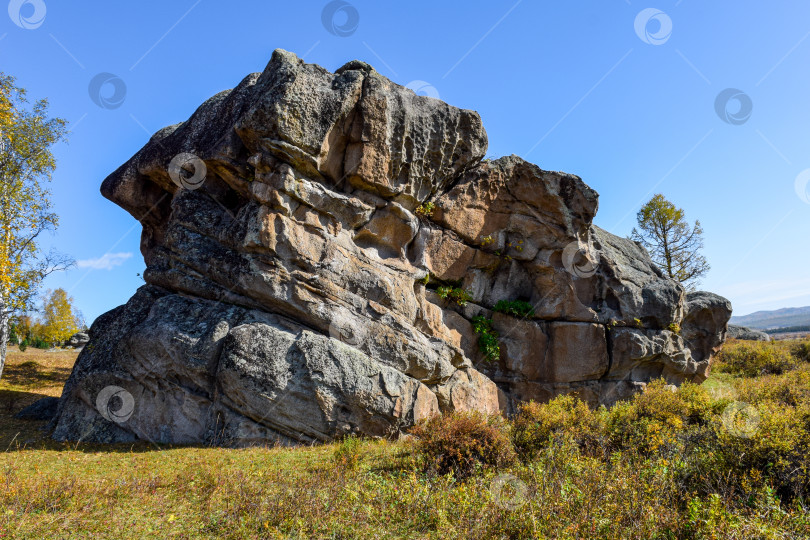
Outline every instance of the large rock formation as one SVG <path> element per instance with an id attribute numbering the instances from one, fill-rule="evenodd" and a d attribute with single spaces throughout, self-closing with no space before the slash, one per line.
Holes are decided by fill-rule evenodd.
<path id="1" fill-rule="evenodd" d="M 727 338 L 730 338 L 743 340 L 762 341 L 771 341 L 770 335 L 763 331 L 743 326 L 728 324 Z"/>
<path id="2" fill-rule="evenodd" d="M 705 379 L 712 355 L 723 341 L 731 307 L 726 300 L 706 293 L 691 296 L 654 266 L 644 248 L 593 226 L 598 195 L 574 175 L 544 171 L 515 156 L 483 161 L 488 141 L 478 114 L 423 97 L 384 78 L 365 63 L 352 61 L 333 73 L 279 49 L 264 70 L 206 101 L 186 122 L 158 131 L 144 148 L 103 182 L 101 193 L 141 221 L 146 284 L 125 304 L 98 318 L 63 393 L 54 426 L 56 439 L 234 444 L 270 441 L 288 443 L 323 441 L 354 431 L 384 437 L 430 415 L 454 410 L 511 411 L 518 400 L 541 400 L 572 391 L 594 404 L 611 403 L 641 389 L 650 379 L 662 376 L 672 383 Z M 471 321 L 479 316 L 489 320 L 500 341 L 500 357 L 484 357 Z M 521 300 L 535 307 L 532 316 L 518 317 L 492 311 L 499 300 Z"/>

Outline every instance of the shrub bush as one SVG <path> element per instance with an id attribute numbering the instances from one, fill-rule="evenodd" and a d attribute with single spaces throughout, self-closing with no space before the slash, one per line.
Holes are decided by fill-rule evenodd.
<path id="1" fill-rule="evenodd" d="M 673 389 L 662 378 L 648 384 L 645 392 L 635 395 L 631 400 L 618 403 L 604 413 L 605 433 L 613 450 L 624 450 L 635 449 L 643 456 L 662 451 L 677 452 L 679 434 L 688 431 L 688 426 L 698 426 L 708 424 L 713 415 L 717 412 L 705 388 L 688 383 L 683 384 L 679 389 Z"/>
<path id="2" fill-rule="evenodd" d="M 673 471 L 683 493 L 699 493 L 704 496 L 719 493 L 727 500 L 735 500 L 750 505 L 753 494 L 771 490 L 785 502 L 806 498 L 810 492 L 810 458 L 806 451 L 810 442 L 810 410 L 806 407 L 799 408 L 789 407 L 773 402 L 763 402 L 756 404 L 733 404 L 755 409 L 755 413 L 747 413 L 749 423 L 744 433 L 731 429 L 724 418 L 719 416 L 714 419 L 711 426 L 702 427 L 689 434 L 681 434 L 682 445 L 678 456 L 672 460 Z"/>
<path id="3" fill-rule="evenodd" d="M 520 405 L 517 414 L 513 420 L 512 435 L 513 444 L 519 456 L 526 461 L 534 459 L 539 451 L 551 444 L 555 438 L 565 437 L 582 446 L 596 438 L 599 429 L 596 417 L 587 405 L 576 397 L 571 395 L 561 395 L 546 403 L 527 402 Z"/>
<path id="4" fill-rule="evenodd" d="M 678 416 L 686 421 L 684 428 L 672 432 L 675 438 L 671 467 L 682 493 L 696 493 L 702 496 L 721 494 L 726 501 L 739 501 L 747 505 L 753 504 L 753 498 L 775 494 L 785 502 L 806 498 L 810 493 L 810 456 L 807 451 L 810 446 L 810 366 L 802 366 L 785 374 L 742 379 L 733 382 L 737 401 L 733 402 L 728 398 L 706 401 L 696 385 L 683 385 L 677 393 L 693 410 L 685 417 L 683 408 Z M 669 400 L 637 396 L 634 401 L 662 404 L 669 413 L 678 412 Z"/>
<path id="5" fill-rule="evenodd" d="M 352 470 L 356 469 L 360 461 L 360 453 L 361 439 L 352 434 L 345 437 L 336 448 L 334 454 L 334 459 L 338 466 Z"/>
<path id="6" fill-rule="evenodd" d="M 717 367 L 720 371 L 750 377 L 768 374 L 781 374 L 797 367 L 799 363 L 798 359 L 783 347 L 774 342 L 744 342 L 725 347 L 718 356 Z"/>
<path id="7" fill-rule="evenodd" d="M 785 375 L 771 375 L 747 379 L 742 384 L 738 383 L 737 397 L 741 401 L 749 403 L 758 403 L 766 401 L 770 401 L 794 407 L 804 403 L 810 403 L 810 366 L 804 365 Z"/>
<path id="8" fill-rule="evenodd" d="M 517 317 L 530 317 L 534 315 L 534 308 L 529 302 L 518 300 L 499 300 L 493 308 L 494 311 Z"/>
<path id="9" fill-rule="evenodd" d="M 771 401 L 763 401 L 749 406 L 756 409 L 755 422 L 751 423 L 749 436 L 740 436 L 729 430 L 720 421 L 716 425 L 717 442 L 715 452 L 721 459 L 715 468 L 716 472 L 736 479 L 735 486 L 738 495 L 744 496 L 751 490 L 772 486 L 784 501 L 810 496 L 810 455 L 807 450 L 810 446 L 810 406 L 806 403 L 799 407 L 793 407 Z"/>
<path id="10" fill-rule="evenodd" d="M 456 478 L 466 478 L 480 468 L 505 466 L 513 462 L 516 456 L 510 440 L 506 421 L 499 415 L 488 416 L 477 412 L 458 412 L 439 416 L 435 416 L 416 425 L 410 432 L 417 437 L 416 449 L 418 454 L 424 459 L 425 468 L 441 474 L 453 473 Z"/>
<path id="11" fill-rule="evenodd" d="M 791 354 L 799 360 L 803 362 L 810 362 L 810 341 L 805 341 L 794 346 L 791 350 Z"/>

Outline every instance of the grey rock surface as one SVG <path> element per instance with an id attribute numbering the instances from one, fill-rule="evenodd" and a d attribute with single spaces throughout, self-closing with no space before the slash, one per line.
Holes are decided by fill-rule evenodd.
<path id="1" fill-rule="evenodd" d="M 546 171 L 516 156 L 482 161 L 488 142 L 479 115 L 421 95 L 387 80 L 363 62 L 353 61 L 332 73 L 278 49 L 262 74 L 250 74 L 237 87 L 208 99 L 186 122 L 159 130 L 143 148 L 102 183 L 102 194 L 131 213 L 143 226 L 141 249 L 147 266 L 144 285 L 127 303 L 98 318 L 66 386 L 53 425 L 55 439 L 219 444 L 312 443 L 355 433 L 381 437 L 395 434 L 422 418 L 455 410 L 512 411 L 518 401 L 574 393 L 593 404 L 610 403 L 641 390 L 651 378 L 662 376 L 674 384 L 705 378 L 711 358 L 723 340 L 731 305 L 713 294 L 693 301 L 679 284 L 665 278 L 640 246 L 593 226 L 599 195 L 575 175 Z M 482 356 L 472 322 L 479 315 L 489 319 L 500 337 L 501 357 L 490 362 Z M 523 300 L 534 305 L 534 314 L 523 319 L 492 311 L 499 300 Z M 440 286 L 466 290 L 470 300 L 459 304 L 438 294 Z"/>
<path id="2" fill-rule="evenodd" d="M 691 292 L 687 295 L 685 307 L 685 315 L 680 325 L 682 335 L 694 359 L 706 368 L 700 368 L 701 377 L 698 382 L 705 380 L 711 358 L 717 353 L 727 337 L 726 335 L 728 323 L 732 310 L 731 303 L 726 299 L 713 293 L 701 291 Z"/>
<path id="3" fill-rule="evenodd" d="M 742 326 L 729 324 L 728 327 L 727 337 L 730 338 L 743 340 L 762 341 L 771 341 L 770 337 L 766 332 Z"/>
<path id="4" fill-rule="evenodd" d="M 83 332 L 77 332 L 68 339 L 67 344 L 68 345 L 74 348 L 79 348 L 84 346 L 90 341 L 90 337 L 87 333 Z"/>

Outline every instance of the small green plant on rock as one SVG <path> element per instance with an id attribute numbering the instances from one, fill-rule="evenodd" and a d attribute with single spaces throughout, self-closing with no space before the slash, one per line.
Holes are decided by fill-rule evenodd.
<path id="1" fill-rule="evenodd" d="M 487 362 L 494 362 L 498 360 L 500 356 L 499 335 L 497 331 L 492 326 L 492 320 L 480 315 L 472 319 L 474 332 L 479 336 L 478 341 L 479 349 L 483 354 Z"/>
<path id="2" fill-rule="evenodd" d="M 493 309 L 494 311 L 517 317 L 530 317 L 534 315 L 534 307 L 528 302 L 520 300 L 500 300 L 495 305 Z"/>
<path id="3" fill-rule="evenodd" d="M 438 296 L 443 299 L 449 299 L 461 306 L 464 306 L 473 299 L 469 291 L 460 288 L 448 286 L 442 286 L 437 289 Z"/>
<path id="4" fill-rule="evenodd" d="M 674 323 L 670 323 L 668 327 L 669 331 L 670 331 L 676 334 L 680 334 L 681 330 L 681 328 L 679 324 L 672 322 Z"/>
<path id="5" fill-rule="evenodd" d="M 523 245 L 524 241 L 523 240 L 519 240 L 519 241 L 512 243 L 514 242 L 508 242 L 506 245 L 507 248 L 511 248 L 516 250 L 518 252 L 522 252 L 523 250 Z"/>
<path id="6" fill-rule="evenodd" d="M 421 283 L 426 286 L 429 284 L 430 280 L 430 275 L 428 272 L 426 275 L 418 280 L 416 280 L 420 283 Z"/>
<path id="7" fill-rule="evenodd" d="M 432 202 L 426 202 L 421 204 L 415 209 L 415 213 L 420 216 L 431 217 L 435 208 L 435 204 Z"/>

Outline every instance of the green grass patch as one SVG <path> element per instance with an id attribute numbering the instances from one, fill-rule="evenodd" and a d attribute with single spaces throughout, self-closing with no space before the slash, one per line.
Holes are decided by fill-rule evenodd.
<path id="1" fill-rule="evenodd" d="M 499 300 L 493 308 L 494 311 L 499 312 L 516 317 L 529 317 L 533 316 L 535 312 L 533 306 L 528 302 L 520 300 Z"/>
<path id="2" fill-rule="evenodd" d="M 674 391 L 662 381 L 651 383 L 646 393 L 608 409 L 590 409 L 575 396 L 560 396 L 548 403 L 525 403 L 512 420 L 463 413 L 424 421 L 405 439 L 394 441 L 348 437 L 336 443 L 297 448 L 259 447 L 240 449 L 130 445 L 62 444 L 46 438 L 25 442 L 43 424 L 36 422 L 9 424 L 9 413 L 0 408 L 0 435 L 4 442 L 0 456 L 0 536 L 26 538 L 96 537 L 111 538 L 624 538 L 810 538 L 810 517 L 807 512 L 810 460 L 810 365 L 801 362 L 786 372 L 748 377 L 717 369 L 704 385 L 687 384 Z M 0 391 L 58 396 L 61 386 L 45 375 L 71 366 L 76 354 L 51 353 L 45 357 L 29 357 L 30 351 L 10 355 L 9 369 L 30 373 L 16 382 L 0 381 Z M 735 420 L 727 413 L 744 402 L 757 412 Z M 742 343 L 728 343 L 724 357 L 742 354 Z M 778 344 L 790 352 L 799 343 Z"/>
<path id="3" fill-rule="evenodd" d="M 441 286 L 437 288 L 437 295 L 443 299 L 448 299 L 456 303 L 461 306 L 465 306 L 468 302 L 472 300 L 472 296 L 468 290 L 457 287 L 447 286 Z"/>

